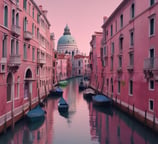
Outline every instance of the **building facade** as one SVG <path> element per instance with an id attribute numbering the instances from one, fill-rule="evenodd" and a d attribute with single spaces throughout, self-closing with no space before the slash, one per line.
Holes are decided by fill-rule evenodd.
<path id="1" fill-rule="evenodd" d="M 157 30 L 158 23 L 157 19 L 158 11 L 158 0 L 144 0 L 143 3 L 138 0 L 123 0 L 109 18 L 104 17 L 103 32 L 103 36 L 102 45 L 100 50 L 101 54 L 102 67 L 99 67 L 102 73 L 102 76 L 104 80 L 101 84 L 103 88 L 102 92 L 110 97 L 117 103 L 126 108 L 134 114 L 145 123 L 149 122 L 151 127 L 154 123 L 156 129 L 158 122 L 158 109 L 157 105 L 158 103 L 157 96 L 158 85 L 157 81 L 158 71 L 158 65 L 157 61 L 158 53 L 157 49 L 158 45 L 157 41 L 158 37 L 158 28 Z"/>
<path id="2" fill-rule="evenodd" d="M 52 61 L 49 60 L 52 59 L 53 40 L 50 36 L 50 24 L 46 16 L 47 11 L 42 9 L 42 6 L 37 6 L 33 0 L 13 0 L 9 1 L 0 1 L 1 8 L 0 11 L 1 15 L 0 24 L 0 39 L 1 43 L 0 48 L 0 89 L 1 93 L 0 98 L 1 102 L 0 113 L 0 131 L 2 131 L 4 123 L 6 127 L 15 123 L 28 109 L 30 109 L 40 101 L 48 92 L 52 86 Z"/>

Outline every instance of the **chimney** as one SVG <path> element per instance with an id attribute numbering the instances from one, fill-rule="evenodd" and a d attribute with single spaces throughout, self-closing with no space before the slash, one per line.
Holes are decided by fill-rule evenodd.
<path id="1" fill-rule="evenodd" d="M 43 10 L 43 14 L 47 17 L 48 10 L 47 12 L 47 10 Z"/>
<path id="2" fill-rule="evenodd" d="M 103 18 L 103 23 L 105 23 L 108 18 L 109 17 L 105 16 Z"/>

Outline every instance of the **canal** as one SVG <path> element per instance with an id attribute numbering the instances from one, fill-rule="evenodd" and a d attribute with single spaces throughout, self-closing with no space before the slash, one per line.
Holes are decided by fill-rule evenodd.
<path id="1" fill-rule="evenodd" d="M 68 86 L 62 88 L 64 91 L 63 96 L 69 104 L 69 111 L 68 115 L 60 115 L 58 111 L 57 106 L 59 98 L 52 97 L 48 96 L 47 102 L 45 106 L 46 114 L 45 119 L 42 120 L 33 124 L 30 124 L 24 119 L 16 123 L 14 130 L 8 129 L 6 133 L 0 135 L 0 144 L 158 144 L 158 136 L 149 129 L 145 127 L 136 121 L 126 115 L 115 108 L 98 108 L 93 106 L 92 102 L 86 101 L 83 97 L 83 93 L 78 91 L 78 86 L 81 78 L 78 78 L 69 80 Z"/>

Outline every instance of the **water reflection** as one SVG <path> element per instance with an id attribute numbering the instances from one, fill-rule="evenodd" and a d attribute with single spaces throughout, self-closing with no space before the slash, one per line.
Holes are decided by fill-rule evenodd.
<path id="1" fill-rule="evenodd" d="M 157 136 L 148 129 L 144 127 L 140 124 L 116 109 L 111 107 L 112 108 L 104 108 L 94 107 L 91 101 L 86 101 L 83 97 L 83 92 L 79 92 L 78 87 L 80 80 L 79 78 L 70 80 L 68 86 L 62 88 L 64 91 L 63 95 L 64 99 L 68 102 L 69 106 L 69 111 L 66 115 L 62 115 L 62 114 L 58 112 L 58 108 L 57 106 L 59 99 L 54 97 L 49 96 L 46 103 L 45 108 L 47 112 L 45 118 L 37 123 L 33 124 L 29 124 L 24 119 L 17 123 L 14 130 L 8 130 L 7 133 L 0 136 L 0 144 L 61 144 L 82 144 L 80 143 L 87 144 L 147 144 L 157 144 L 158 140 Z"/>

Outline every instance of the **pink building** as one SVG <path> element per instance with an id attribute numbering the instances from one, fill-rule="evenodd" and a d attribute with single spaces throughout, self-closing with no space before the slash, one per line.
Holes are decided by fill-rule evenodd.
<path id="1" fill-rule="evenodd" d="M 51 88 L 52 84 L 52 61 L 49 60 L 52 59 L 52 55 L 53 43 L 54 39 L 50 35 L 50 24 L 48 20 L 46 15 L 47 11 L 42 9 L 42 6 L 38 7 L 33 0 L 13 0 L 9 1 L 0 1 L 1 8 L 0 11 L 1 18 L 0 21 L 0 39 L 1 43 L 0 48 L 1 49 L 0 54 L 0 89 L 1 93 L 0 98 L 1 103 L 0 112 L 0 132 L 2 131 L 5 125 L 6 127 L 10 125 L 14 126 L 14 124 L 27 110 L 31 108 L 39 102 L 48 92 Z"/>
<path id="2" fill-rule="evenodd" d="M 102 84 L 101 82 L 103 81 L 101 76 L 102 68 L 100 53 L 101 44 L 102 36 L 103 35 L 102 32 L 96 32 L 92 35 L 92 39 L 90 43 L 91 47 L 90 57 L 91 71 L 91 79 L 90 83 L 93 88 L 97 88 L 97 90 L 101 91 L 101 84 Z"/>
<path id="3" fill-rule="evenodd" d="M 72 73 L 73 77 L 80 76 L 88 76 L 89 78 L 90 73 L 89 60 L 89 56 L 85 56 L 80 54 L 78 54 L 74 56 L 73 61 L 73 71 L 72 69 L 73 72 Z"/>
<path id="4" fill-rule="evenodd" d="M 143 3 L 138 0 L 123 0 L 122 2 L 116 9 L 109 18 L 104 17 L 103 32 L 103 38 L 102 42 L 101 53 L 102 67 L 98 67 L 98 69 L 102 70 L 102 79 L 104 79 L 102 85 L 103 89 L 103 93 L 107 95 L 112 98 L 118 104 L 122 107 L 127 108 L 128 113 L 132 112 L 138 119 L 143 121 L 146 124 L 151 127 L 155 124 L 154 129 L 158 129 L 158 98 L 157 100 L 158 86 L 157 82 L 158 74 L 158 64 L 157 62 L 158 52 L 156 48 L 158 45 L 157 41 L 158 37 L 158 28 L 157 30 L 158 23 L 157 19 L 158 9 L 158 0 L 144 0 Z"/>
<path id="5" fill-rule="evenodd" d="M 71 60 L 70 62 L 71 56 L 67 54 L 58 53 L 57 58 L 57 74 L 56 72 L 57 78 L 57 82 L 59 82 L 61 80 L 65 80 L 69 78 L 70 78 L 72 69 L 71 66 L 73 64 L 70 64 Z"/>

